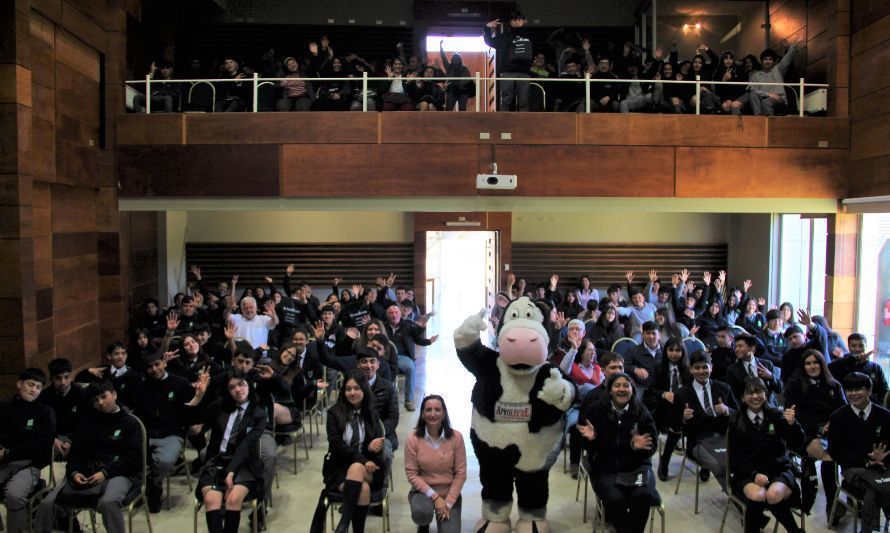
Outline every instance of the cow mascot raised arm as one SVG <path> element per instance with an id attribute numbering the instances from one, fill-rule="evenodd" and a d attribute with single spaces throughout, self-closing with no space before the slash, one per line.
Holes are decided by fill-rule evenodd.
<path id="1" fill-rule="evenodd" d="M 467 318 L 453 334 L 458 358 L 477 379 L 471 395 L 473 408 L 470 437 L 480 468 L 480 480 L 482 487 L 482 518 L 473 529 L 477 533 L 506 533 L 511 530 L 510 517 L 515 482 L 519 515 L 516 531 L 520 533 L 546 533 L 551 531 L 545 517 L 549 493 L 548 478 L 550 469 L 557 459 L 563 434 L 563 415 L 575 398 L 575 387 L 559 368 L 547 362 L 549 339 L 546 326 L 549 322 L 549 306 L 521 297 L 507 304 L 499 320 L 497 335 L 498 352 L 480 343 L 479 333 L 487 328 L 483 311 Z"/>

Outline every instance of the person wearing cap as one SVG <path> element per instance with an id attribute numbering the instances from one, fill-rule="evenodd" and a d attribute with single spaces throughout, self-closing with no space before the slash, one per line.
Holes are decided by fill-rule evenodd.
<path id="1" fill-rule="evenodd" d="M 776 109 L 784 109 L 788 104 L 784 85 L 779 85 L 784 82 L 784 77 L 791 65 L 795 53 L 798 47 L 798 41 L 794 40 L 788 48 L 783 58 L 779 61 L 778 55 L 773 49 L 766 49 L 760 55 L 762 69 L 752 73 L 749 78 L 749 102 L 754 115 L 774 116 Z"/>
<path id="2" fill-rule="evenodd" d="M 843 379 L 842 385 L 849 403 L 832 414 L 828 423 L 828 454 L 839 464 L 844 479 L 860 496 L 863 532 L 880 531 L 880 511 L 890 512 L 890 485 L 887 481 L 887 468 L 890 464 L 890 411 L 871 401 L 872 381 L 868 376 L 859 372 L 852 372 Z"/>
<path id="3" fill-rule="evenodd" d="M 811 349 L 816 350 L 823 354 L 828 354 L 827 348 L 828 340 L 826 330 L 812 319 L 805 309 L 798 310 L 799 326 L 793 326 L 786 329 L 784 335 L 787 345 L 781 361 L 782 378 L 783 384 L 787 383 L 794 371 L 801 367 L 803 356 L 806 351 Z"/>
<path id="4" fill-rule="evenodd" d="M 81 420 L 74 435 L 64 478 L 40 504 L 35 521 L 35 530 L 40 533 L 50 533 L 53 529 L 55 503 L 64 504 L 65 494 L 73 489 L 88 489 L 97 485 L 103 485 L 94 509 L 101 514 L 105 530 L 111 533 L 122 533 L 126 531 L 122 506 L 136 484 L 140 481 L 142 470 L 142 434 L 136 418 L 130 415 L 128 410 L 117 403 L 117 393 L 109 380 L 91 383 L 84 395 L 91 400 L 92 406 Z"/>
<path id="5" fill-rule="evenodd" d="M 46 376 L 40 369 L 26 368 L 19 375 L 15 384 L 17 392 L 11 401 L 0 404 L 0 487 L 7 513 L 6 520 L 6 532 L 20 533 L 26 530 L 28 511 L 28 499 L 40 478 L 40 470 L 50 463 L 51 450 L 56 434 L 56 421 L 53 409 L 37 400 L 46 381 Z"/>
<path id="6" fill-rule="evenodd" d="M 525 28 L 528 19 L 518 10 L 511 13 L 509 23 L 499 35 L 497 29 L 501 23 L 500 19 L 495 19 L 487 23 L 483 35 L 486 44 L 492 48 L 497 49 L 499 57 L 497 64 L 501 68 L 500 77 L 509 78 L 530 78 L 530 70 L 534 56 L 531 35 Z M 518 99 L 516 111 L 529 111 L 529 97 L 530 83 L 526 81 L 500 81 L 498 85 L 499 89 L 498 111 L 510 111 L 514 98 Z"/>

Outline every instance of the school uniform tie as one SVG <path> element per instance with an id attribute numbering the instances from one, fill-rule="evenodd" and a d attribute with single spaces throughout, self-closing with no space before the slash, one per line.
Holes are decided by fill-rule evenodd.
<path id="1" fill-rule="evenodd" d="M 756 374 L 754 370 L 754 365 L 753 361 L 747 365 L 748 372 L 749 376 L 754 377 L 756 377 Z"/>
<path id="2" fill-rule="evenodd" d="M 760 415 L 755 415 L 754 420 L 754 425 L 758 428 L 762 427 L 761 426 L 762 421 Z"/>
<path id="3" fill-rule="evenodd" d="M 356 450 L 360 449 L 360 425 L 359 412 L 355 411 L 353 415 L 352 420 L 350 423 L 352 431 L 350 442 L 350 448 Z"/>
<path id="4" fill-rule="evenodd" d="M 864 423 L 866 420 L 866 414 L 864 410 L 860 410 L 859 413 L 859 417 Z"/>
<path id="5" fill-rule="evenodd" d="M 715 416 L 715 415 L 707 387 L 703 387 L 703 396 L 704 408 L 708 416 Z"/>
<path id="6" fill-rule="evenodd" d="M 678 369 L 675 367 L 672 372 L 671 378 L 670 389 L 671 393 L 675 393 L 679 387 L 679 378 Z"/>

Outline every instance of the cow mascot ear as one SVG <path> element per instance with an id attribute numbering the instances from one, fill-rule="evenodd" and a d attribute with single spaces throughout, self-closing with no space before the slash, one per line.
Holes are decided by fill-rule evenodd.
<path id="1" fill-rule="evenodd" d="M 552 320 L 552 314 L 554 310 L 549 304 L 546 300 L 540 299 L 534 302 L 536 306 L 540 309 L 543 316 L 543 320 L 542 324 L 545 330 L 549 333 L 550 331 Z"/>

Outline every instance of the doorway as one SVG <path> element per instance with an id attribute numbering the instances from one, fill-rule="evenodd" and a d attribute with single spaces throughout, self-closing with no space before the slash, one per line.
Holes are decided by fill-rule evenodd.
<path id="1" fill-rule="evenodd" d="M 455 427 L 462 431 L 469 428 L 469 409 L 468 401 L 474 380 L 456 359 L 452 334 L 465 318 L 483 308 L 487 308 L 493 300 L 496 283 L 497 261 L 497 231 L 426 231 L 426 293 L 424 305 L 426 312 L 435 311 L 427 326 L 428 334 L 435 332 L 441 335 L 433 350 L 428 350 L 425 362 L 425 390 L 429 393 L 441 394 L 449 404 L 454 403 L 454 408 L 449 410 Z"/>

